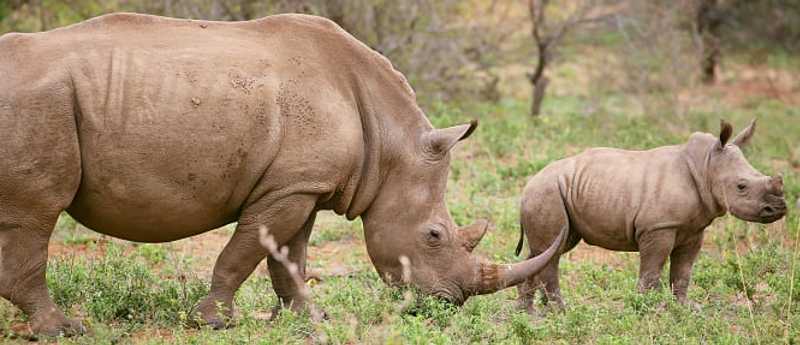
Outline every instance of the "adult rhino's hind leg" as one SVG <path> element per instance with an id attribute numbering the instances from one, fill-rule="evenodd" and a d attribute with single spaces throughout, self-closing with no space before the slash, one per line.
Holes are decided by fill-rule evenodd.
<path id="1" fill-rule="evenodd" d="M 308 194 L 293 194 L 276 201 L 263 199 L 247 207 L 243 212 L 233 236 L 220 255 L 214 268 L 210 292 L 208 296 L 200 302 L 198 309 L 204 322 L 216 329 L 224 328 L 229 325 L 233 315 L 233 299 L 235 293 L 241 285 L 267 255 L 269 251 L 260 243 L 260 227 L 265 225 L 278 245 L 282 246 L 288 243 L 303 230 L 315 206 L 317 196 Z"/>
<path id="2" fill-rule="evenodd" d="M 78 190 L 81 178 L 81 157 L 74 113 L 74 98 L 67 79 L 50 74 L 64 73 L 62 68 L 40 69 L 41 74 L 21 67 L 0 79 L 0 296 L 9 300 L 28 315 L 32 330 L 36 334 L 55 336 L 83 333 L 84 329 L 79 322 L 67 319 L 49 296 L 45 278 L 48 254 L 48 243 L 59 214 L 70 205 Z M 9 66 L 1 62 L 0 66 Z M 27 76 L 23 82 L 21 76 Z"/>

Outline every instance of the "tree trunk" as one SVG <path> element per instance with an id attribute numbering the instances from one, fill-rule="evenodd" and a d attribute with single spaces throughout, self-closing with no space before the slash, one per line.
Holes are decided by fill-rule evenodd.
<path id="1" fill-rule="evenodd" d="M 532 91 L 532 100 L 530 112 L 531 116 L 536 117 L 540 115 L 542 105 L 546 89 L 549 83 L 549 79 L 544 75 L 540 75 L 539 79 L 534 81 L 531 77 Z"/>
<path id="2" fill-rule="evenodd" d="M 255 18 L 255 12 L 254 5 L 253 1 L 249 0 L 244 0 L 240 2 L 240 13 L 243 20 L 250 20 Z"/>
<path id="3" fill-rule="evenodd" d="M 501 95 L 498 87 L 500 79 L 499 76 L 489 72 L 490 76 L 488 81 L 484 85 L 480 92 L 483 99 L 495 103 L 499 102 Z"/>
<path id="4" fill-rule="evenodd" d="M 702 41 L 701 72 L 701 79 L 704 84 L 713 84 L 716 80 L 716 70 L 721 55 L 720 44 L 719 29 L 721 22 L 721 14 L 718 5 L 718 0 L 700 0 L 700 3 L 697 14 L 697 29 Z"/>
<path id="5" fill-rule="evenodd" d="M 44 1 L 40 0 L 38 3 L 39 14 L 40 24 L 40 31 L 45 31 L 49 30 L 50 26 L 48 22 L 47 13 L 45 7 Z"/>
<path id="6" fill-rule="evenodd" d="M 539 115 L 549 80 L 545 75 L 545 70 L 549 62 L 550 52 L 548 49 L 550 48 L 549 42 L 542 42 L 537 39 L 538 55 L 537 65 L 532 73 L 528 73 L 528 78 L 531 84 L 532 88 L 531 116 L 535 117 Z"/>

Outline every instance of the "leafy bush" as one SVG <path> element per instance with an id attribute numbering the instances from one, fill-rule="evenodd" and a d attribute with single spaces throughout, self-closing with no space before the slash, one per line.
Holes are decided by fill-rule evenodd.
<path id="1" fill-rule="evenodd" d="M 192 309 L 203 295 L 207 294 L 207 284 L 192 276 L 181 275 L 172 279 L 164 279 L 154 274 L 151 269 L 143 262 L 124 254 L 122 246 L 110 244 L 106 248 L 106 254 L 98 259 L 88 259 L 80 257 L 73 257 L 55 260 L 48 265 L 48 285 L 57 304 L 63 308 L 68 310 L 74 306 L 82 307 L 91 318 L 103 322 L 122 321 L 136 323 L 154 322 L 165 325 L 183 325 L 193 317 Z"/>

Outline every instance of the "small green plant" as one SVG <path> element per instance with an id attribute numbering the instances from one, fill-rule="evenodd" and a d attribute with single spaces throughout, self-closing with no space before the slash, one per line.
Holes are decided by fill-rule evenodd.
<path id="1" fill-rule="evenodd" d="M 77 257 L 72 257 L 56 260 L 48 265 L 48 283 L 56 303 L 63 308 L 68 310 L 75 306 L 84 308 L 91 317 L 101 322 L 121 321 L 134 324 L 141 324 L 149 321 L 167 325 L 182 324 L 192 308 L 207 291 L 206 284 L 193 277 L 179 276 L 174 279 L 160 279 L 142 262 L 124 256 L 120 245 L 108 244 L 106 255 L 95 261 Z"/>

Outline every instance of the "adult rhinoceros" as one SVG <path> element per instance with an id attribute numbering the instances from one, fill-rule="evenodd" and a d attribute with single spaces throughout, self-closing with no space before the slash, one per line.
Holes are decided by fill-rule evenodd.
<path id="1" fill-rule="evenodd" d="M 93 230 L 119 238 L 143 242 L 164 242 L 187 238 L 238 220 L 237 229 L 214 266 L 210 294 L 198 306 L 203 320 L 220 328 L 231 314 L 234 292 L 268 253 L 259 243 L 259 226 L 265 225 L 278 243 L 290 248 L 290 259 L 304 268 L 307 243 L 317 210 L 331 210 L 350 219 L 362 217 L 369 257 L 385 282 L 399 283 L 402 268 L 398 258 L 405 255 L 411 261 L 410 283 L 425 292 L 462 304 L 468 296 L 492 292 L 518 283 L 542 269 L 561 242 L 557 241 L 544 254 L 510 266 L 488 264 L 469 254 L 487 229 L 484 221 L 457 231 L 444 202 L 451 147 L 474 131 L 476 123 L 435 130 L 416 104 L 414 92 L 387 59 L 365 46 L 328 19 L 303 15 L 281 15 L 237 23 L 182 20 L 135 14 L 111 14 L 58 30 L 34 34 L 7 34 L 0 38 L 0 293 L 30 316 L 33 331 L 45 335 L 83 332 L 80 322 L 67 319 L 50 298 L 45 284 L 48 239 L 62 209 Z M 305 302 L 285 268 L 268 257 L 272 283 L 282 305 L 302 308 Z"/>

